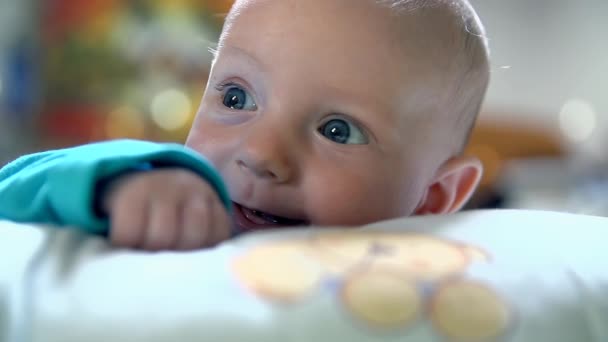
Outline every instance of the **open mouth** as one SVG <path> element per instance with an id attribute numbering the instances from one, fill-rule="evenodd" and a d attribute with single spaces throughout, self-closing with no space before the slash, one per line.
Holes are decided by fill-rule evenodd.
<path id="1" fill-rule="evenodd" d="M 235 220 L 238 226 L 245 231 L 251 231 L 276 228 L 279 227 L 285 227 L 302 226 L 307 224 L 307 222 L 303 220 L 278 216 L 258 210 L 245 207 L 237 203 L 234 203 L 235 215 Z"/>

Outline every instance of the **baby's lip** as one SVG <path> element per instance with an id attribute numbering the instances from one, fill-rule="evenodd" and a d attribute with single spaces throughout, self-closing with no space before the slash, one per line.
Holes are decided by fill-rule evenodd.
<path id="1" fill-rule="evenodd" d="M 309 224 L 304 220 L 285 217 L 280 216 L 264 211 L 247 207 L 235 202 L 234 203 L 234 219 L 237 226 L 243 231 L 253 231 L 273 229 L 283 227 L 303 226 Z"/>

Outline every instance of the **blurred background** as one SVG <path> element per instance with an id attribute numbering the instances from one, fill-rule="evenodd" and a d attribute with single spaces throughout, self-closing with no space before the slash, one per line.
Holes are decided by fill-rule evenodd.
<path id="1" fill-rule="evenodd" d="M 212 59 L 208 49 L 216 43 L 230 0 L 0 0 L 0 166 L 22 154 L 94 141 L 124 137 L 150 140 L 183 142 L 203 92 Z M 608 139 L 608 38 L 608 0 L 471 0 L 485 23 L 492 48 L 492 83 L 482 115 L 467 152 L 481 157 L 487 173 L 469 208 L 523 208 L 556 210 L 608 216 L 608 154 L 605 149 Z"/>

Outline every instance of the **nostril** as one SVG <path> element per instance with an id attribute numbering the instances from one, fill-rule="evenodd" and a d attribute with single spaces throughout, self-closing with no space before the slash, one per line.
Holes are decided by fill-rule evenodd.
<path id="1" fill-rule="evenodd" d="M 254 174 L 258 176 L 259 177 L 270 179 L 276 179 L 278 175 L 274 172 L 265 168 L 265 167 L 252 167 L 242 160 L 237 160 L 237 164 L 240 169 Z"/>
<path id="2" fill-rule="evenodd" d="M 277 182 L 285 182 L 289 176 L 287 166 L 276 160 L 270 159 L 262 159 L 264 158 L 257 159 L 241 158 L 239 159 L 235 159 L 235 163 L 242 172 L 253 175 L 256 177 Z"/>
<path id="3" fill-rule="evenodd" d="M 238 166 L 243 169 L 248 169 L 247 165 L 241 160 L 238 160 L 237 163 Z"/>
<path id="4" fill-rule="evenodd" d="M 274 172 L 270 171 L 265 171 L 264 174 L 265 177 L 271 179 L 276 179 L 277 177 L 277 176 Z"/>

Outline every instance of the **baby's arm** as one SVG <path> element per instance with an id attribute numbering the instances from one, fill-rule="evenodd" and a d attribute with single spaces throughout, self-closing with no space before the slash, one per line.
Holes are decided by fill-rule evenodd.
<path id="1" fill-rule="evenodd" d="M 46 223 L 65 226 L 75 226 L 93 233 L 109 234 L 109 223 L 107 218 L 96 209 L 99 185 L 118 176 L 145 166 L 163 169 L 150 171 L 151 174 L 163 171 L 166 177 L 169 167 L 181 168 L 175 172 L 204 177 L 226 208 L 230 206 L 230 201 L 224 185 L 218 174 L 206 160 L 183 146 L 175 144 L 159 144 L 147 142 L 127 140 L 116 141 L 92 144 L 68 149 L 46 152 L 22 157 L 0 170 L 0 217 L 14 221 L 25 222 Z M 112 208 L 107 208 L 110 215 Z M 145 172 L 137 175 L 143 175 L 149 172 Z"/>

